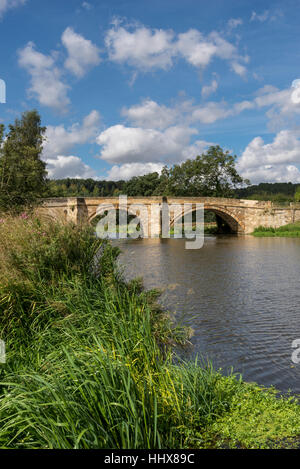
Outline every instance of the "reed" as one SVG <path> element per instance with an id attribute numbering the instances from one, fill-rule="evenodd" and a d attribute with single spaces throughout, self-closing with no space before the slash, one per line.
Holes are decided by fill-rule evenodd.
<path id="1" fill-rule="evenodd" d="M 1 337 L 6 341 L 7 363 L 0 366 L 0 448 L 7 448 L 197 448 L 237 445 L 244 447 L 270 447 L 291 441 L 292 446 L 300 430 L 300 407 L 295 399 L 276 398 L 274 390 L 261 390 L 258 386 L 245 383 L 233 375 L 226 377 L 214 370 L 210 364 L 174 361 L 174 344 L 184 345 L 187 339 L 186 331 L 172 323 L 169 316 L 157 304 L 157 291 L 146 292 L 138 281 L 125 283 L 116 267 L 117 250 L 109 244 L 96 239 L 88 227 L 77 228 L 71 225 L 59 225 L 24 216 L 20 218 L 7 218 L 0 225 L 0 315 Z"/>

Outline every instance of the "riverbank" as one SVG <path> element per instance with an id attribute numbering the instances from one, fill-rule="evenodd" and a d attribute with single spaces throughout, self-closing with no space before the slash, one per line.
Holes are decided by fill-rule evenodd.
<path id="1" fill-rule="evenodd" d="M 226 377 L 207 366 L 196 363 L 174 364 L 175 345 L 186 343 L 188 331 L 175 327 L 170 318 L 156 303 L 158 292 L 144 292 L 137 280 L 126 285 L 115 266 L 118 250 L 94 238 L 90 229 L 47 223 L 24 217 L 16 219 L 7 219 L 0 223 L 0 305 L 1 339 L 6 341 L 7 360 L 0 368 L 0 448 L 170 448 L 239 447 L 248 448 L 298 446 L 300 431 L 300 406 L 295 399 L 277 398 L 275 390 L 263 390 L 255 384 L 246 383 L 232 376 Z M 102 252 L 99 264 L 95 264 L 95 252 Z"/>
<path id="2" fill-rule="evenodd" d="M 263 226 L 256 228 L 252 234 L 253 236 L 260 237 L 300 237 L 300 222 L 295 222 L 297 223 L 289 224 L 277 228 L 269 227 L 263 227 Z"/>

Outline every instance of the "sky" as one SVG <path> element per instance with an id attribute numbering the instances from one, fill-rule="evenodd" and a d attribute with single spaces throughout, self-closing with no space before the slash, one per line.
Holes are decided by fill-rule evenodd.
<path id="1" fill-rule="evenodd" d="M 9 125 L 26 110 L 37 109 L 41 116 L 43 125 L 47 127 L 42 158 L 46 162 L 49 178 L 56 179 L 68 177 L 117 180 L 161 170 L 163 166 L 177 164 L 204 152 L 211 145 L 217 145 L 237 156 L 237 170 L 254 184 L 261 182 L 300 182 L 300 2 L 296 0 L 281 2 L 261 0 L 95 0 L 0 0 L 0 118 L 0 122 Z"/>

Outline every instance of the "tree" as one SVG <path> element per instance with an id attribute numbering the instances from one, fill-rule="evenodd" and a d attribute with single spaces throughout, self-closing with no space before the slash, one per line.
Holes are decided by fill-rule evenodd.
<path id="1" fill-rule="evenodd" d="M 294 201 L 298 203 L 299 201 L 300 203 L 300 186 L 298 186 L 295 192 L 294 197 Z"/>
<path id="2" fill-rule="evenodd" d="M 160 178 L 158 172 L 153 172 L 155 173 L 150 173 L 142 176 L 136 177 L 131 178 L 125 185 L 122 190 L 122 194 L 123 193 L 129 196 L 151 196 L 160 183 Z"/>
<path id="3" fill-rule="evenodd" d="M 234 194 L 234 189 L 239 186 L 251 183 L 247 180 L 243 179 L 238 173 L 235 167 L 236 156 L 230 155 L 228 151 L 224 152 L 220 146 L 210 146 L 206 153 L 198 156 L 194 159 L 188 159 L 180 165 L 175 165 L 169 169 L 165 167 L 162 173 L 161 180 L 156 192 L 163 195 L 186 196 L 232 197 Z"/>
<path id="4" fill-rule="evenodd" d="M 46 174 L 45 164 L 41 159 L 42 145 L 46 128 L 41 126 L 41 120 L 37 110 L 29 111 L 23 113 L 21 119 L 16 119 L 14 125 L 9 125 L 9 130 L 3 143 L 4 131 L 4 127 L 1 125 L 0 136 L 0 142 L 1 146 L 0 155 L 0 207 L 6 210 L 17 211 L 26 206 L 32 206 L 36 201 L 46 193 Z"/>

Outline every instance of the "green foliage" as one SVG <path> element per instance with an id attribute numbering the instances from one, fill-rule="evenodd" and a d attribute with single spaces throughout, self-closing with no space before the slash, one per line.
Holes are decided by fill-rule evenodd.
<path id="1" fill-rule="evenodd" d="M 295 192 L 294 197 L 294 201 L 298 203 L 299 201 L 300 203 L 300 186 L 298 186 Z"/>
<path id="2" fill-rule="evenodd" d="M 234 446 L 255 448 L 280 446 L 285 444 L 296 445 L 300 431 L 300 407 L 298 401 L 275 397 L 275 391 L 264 391 L 257 386 L 247 384 L 233 376 L 224 377 L 207 364 L 173 361 L 173 344 L 186 342 L 186 331 L 173 325 L 169 317 L 156 303 L 158 291 L 145 292 L 139 280 L 125 284 L 116 267 L 117 250 L 92 236 L 88 228 L 79 233 L 72 225 L 62 226 L 29 218 L 25 215 L 16 219 L 7 218 L 0 223 L 0 320 L 1 338 L 6 341 L 7 363 L 0 366 L 0 448 L 168 448 L 193 448 Z"/>
<path id="3" fill-rule="evenodd" d="M 297 223 L 288 224 L 277 228 L 260 226 L 261 227 L 256 228 L 252 234 L 257 237 L 300 237 L 300 222 L 295 222 Z"/>
<path id="4" fill-rule="evenodd" d="M 243 179 L 237 172 L 235 165 L 236 156 L 230 155 L 228 151 L 224 152 L 219 146 L 211 146 L 206 152 L 192 160 L 188 160 L 180 165 L 176 165 L 169 169 L 165 169 L 165 180 L 162 185 L 162 189 L 165 195 L 185 196 L 231 197 L 234 195 L 234 188 L 241 185 L 250 183 Z"/>
<path id="5" fill-rule="evenodd" d="M 46 128 L 41 126 L 41 120 L 37 111 L 34 110 L 23 113 L 21 119 L 16 119 L 14 125 L 9 125 L 9 130 L 4 141 L 4 127 L 1 125 L 0 132 L 0 209 L 18 212 L 25 206 L 31 206 L 36 203 L 38 198 L 44 195 L 46 190 L 46 175 L 45 164 L 40 158 L 42 150 L 43 136 Z"/>
<path id="6" fill-rule="evenodd" d="M 88 179 L 74 179 L 66 178 L 68 179 L 56 180 L 48 180 L 48 197 L 96 197 L 117 196 L 122 193 L 122 189 L 125 183 L 124 181 L 96 181 L 90 178 Z"/>
<path id="7" fill-rule="evenodd" d="M 234 194 L 234 188 L 250 182 L 243 179 L 237 172 L 235 165 L 236 156 L 230 155 L 228 151 L 224 152 L 219 146 L 211 146 L 206 152 L 198 156 L 194 159 L 189 159 L 181 164 L 175 165 L 170 168 L 164 167 L 160 176 L 156 173 L 149 174 L 144 176 L 133 178 L 125 184 L 124 190 L 128 195 L 137 196 L 163 195 L 168 196 L 201 196 L 224 197 L 232 197 Z"/>
<path id="8" fill-rule="evenodd" d="M 150 173 L 143 176 L 135 177 L 131 178 L 124 186 L 123 191 L 126 195 L 134 197 L 137 196 L 150 196 L 154 194 L 156 190 L 160 183 L 161 179 L 158 173 L 154 172 L 155 173 Z"/>
<path id="9" fill-rule="evenodd" d="M 229 411 L 216 420 L 212 425 L 210 430 L 213 434 L 218 436 L 216 443 L 216 447 L 222 447 L 226 446 L 232 448 L 238 447 L 243 448 L 260 449 L 267 448 L 298 447 L 298 437 L 300 430 L 299 407 L 299 402 L 292 397 L 284 399 L 276 398 L 277 392 L 271 388 L 262 390 L 262 388 L 252 383 L 244 383 L 240 386 L 231 378 L 225 378 L 219 383 L 222 388 L 226 389 L 230 388 L 229 380 L 231 379 L 232 393 Z"/>
<path id="10" fill-rule="evenodd" d="M 240 188 L 236 189 L 236 196 L 240 198 L 256 200 L 270 200 L 275 203 L 282 204 L 287 204 L 294 200 L 294 195 L 296 190 L 299 185 L 290 183 L 261 183 L 257 185 L 253 185 L 248 187 Z"/>

